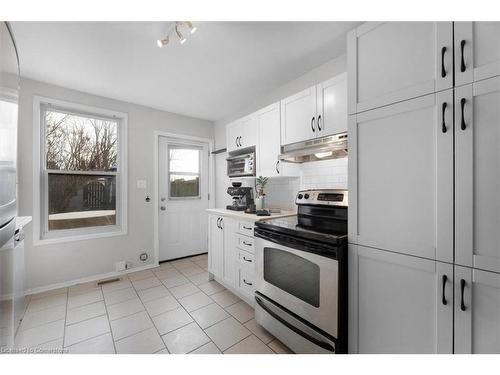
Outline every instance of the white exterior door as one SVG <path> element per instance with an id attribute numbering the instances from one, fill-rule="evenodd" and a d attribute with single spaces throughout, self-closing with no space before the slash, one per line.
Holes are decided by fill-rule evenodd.
<path id="1" fill-rule="evenodd" d="M 347 43 L 348 49 L 349 100 L 349 114 L 357 113 L 452 87 L 453 81 L 453 27 L 452 22 L 370 22 L 362 25 L 349 34 Z"/>
<path id="2" fill-rule="evenodd" d="M 457 88 L 455 94 L 455 137 L 456 141 L 455 152 L 455 174 L 456 216 L 455 220 L 456 252 L 455 262 L 460 265 L 500 272 L 500 134 L 500 77 L 496 77 Z"/>
<path id="3" fill-rule="evenodd" d="M 257 112 L 258 132 L 258 139 L 257 148 L 258 152 L 257 159 L 257 174 L 268 177 L 273 177 L 280 174 L 280 170 L 278 167 L 278 156 L 280 153 L 280 104 L 277 102 Z"/>
<path id="4" fill-rule="evenodd" d="M 391 354 L 404 353 L 412 354 L 423 353 L 452 353 L 453 333 L 453 265 L 354 245 L 350 245 L 349 252 L 349 353 L 387 353 Z"/>
<path id="5" fill-rule="evenodd" d="M 452 89 L 442 92 L 350 116 L 349 123 L 349 241 L 358 244 L 432 259 L 453 262 L 453 161 L 453 100 Z"/>
<path id="6" fill-rule="evenodd" d="M 290 144 L 306 140 L 315 138 L 317 133 L 316 104 L 316 86 L 314 86 L 282 100 L 281 103 L 281 145 Z"/>
<path id="7" fill-rule="evenodd" d="M 317 120 L 318 136 L 320 137 L 339 133 L 347 131 L 347 73 L 343 73 L 318 85 L 317 86 Z"/>
<path id="8" fill-rule="evenodd" d="M 224 239 L 223 228 L 221 223 L 222 219 L 220 216 L 213 215 L 209 215 L 208 219 L 209 233 L 209 259 L 208 263 L 209 267 L 209 272 L 218 277 L 222 277 L 223 264 L 224 258 Z"/>
<path id="9" fill-rule="evenodd" d="M 455 266 L 455 353 L 461 354 L 466 353 L 476 353 L 481 354 L 500 353 L 500 274 L 496 273 L 478 270 L 459 266 Z"/>
<path id="10" fill-rule="evenodd" d="M 159 260 L 163 261 L 207 252 L 207 242 L 208 234 L 206 210 L 209 206 L 208 196 L 209 190 L 209 148 L 207 143 L 193 142 L 175 138 L 159 137 L 159 208 L 159 226 L 158 230 L 159 236 Z"/>
<path id="11" fill-rule="evenodd" d="M 454 22 L 455 66 L 455 85 L 457 86 L 470 83 L 500 75 L 500 43 L 498 39 L 500 32 L 500 22 Z"/>

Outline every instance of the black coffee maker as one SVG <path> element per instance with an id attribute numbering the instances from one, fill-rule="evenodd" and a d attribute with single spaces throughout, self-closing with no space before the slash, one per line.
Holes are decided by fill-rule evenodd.
<path id="1" fill-rule="evenodd" d="M 233 182 L 231 187 L 228 187 L 227 192 L 233 198 L 233 204 L 225 207 L 229 210 L 250 212 L 251 213 L 255 213 L 255 206 L 253 196 L 253 187 L 242 187 L 240 182 Z"/>

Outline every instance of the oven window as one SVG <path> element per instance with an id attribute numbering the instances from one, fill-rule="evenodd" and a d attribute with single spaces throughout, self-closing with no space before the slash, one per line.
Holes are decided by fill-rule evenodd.
<path id="1" fill-rule="evenodd" d="M 318 265 L 306 259 L 289 252 L 269 247 L 264 247 L 264 279 L 265 281 L 286 292 L 315 307 L 319 307 L 320 299 L 320 269 Z"/>

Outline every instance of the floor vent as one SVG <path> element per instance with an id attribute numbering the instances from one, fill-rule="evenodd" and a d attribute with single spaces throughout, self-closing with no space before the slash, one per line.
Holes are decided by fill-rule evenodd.
<path id="1" fill-rule="evenodd" d="M 102 285 L 111 283 L 116 282 L 121 280 L 121 278 L 115 278 L 111 279 L 103 280 L 97 282 L 97 286 L 101 286 Z"/>

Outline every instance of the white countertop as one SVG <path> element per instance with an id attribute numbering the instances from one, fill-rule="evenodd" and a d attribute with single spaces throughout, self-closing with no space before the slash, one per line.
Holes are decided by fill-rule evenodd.
<path id="1" fill-rule="evenodd" d="M 20 216 L 16 217 L 16 230 L 20 230 L 23 228 L 32 221 L 32 217 L 30 216 Z"/>
<path id="2" fill-rule="evenodd" d="M 228 217 L 231 217 L 242 220 L 257 221 L 265 219 L 282 217 L 296 215 L 296 211 L 288 210 L 282 210 L 281 213 L 272 213 L 271 216 L 258 216 L 254 214 L 247 214 L 242 211 L 238 211 L 228 210 L 224 208 L 215 208 L 211 209 L 207 209 L 207 212 L 210 213 Z"/>

